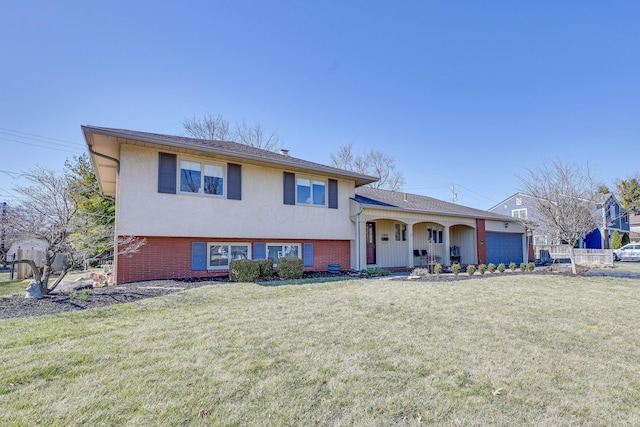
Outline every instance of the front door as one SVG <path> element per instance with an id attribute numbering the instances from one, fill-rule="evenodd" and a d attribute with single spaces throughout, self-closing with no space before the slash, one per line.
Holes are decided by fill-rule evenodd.
<path id="1" fill-rule="evenodd" d="M 375 222 L 366 222 L 366 260 L 367 264 L 376 264 L 376 241 Z"/>

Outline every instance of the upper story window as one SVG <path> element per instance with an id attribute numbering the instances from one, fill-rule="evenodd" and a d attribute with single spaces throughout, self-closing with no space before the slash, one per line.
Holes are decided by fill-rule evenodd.
<path id="1" fill-rule="evenodd" d="M 523 219 L 527 219 L 528 217 L 527 208 L 522 208 L 524 209 L 518 209 L 512 210 L 512 217 Z"/>
<path id="2" fill-rule="evenodd" d="M 522 205 L 522 198 L 518 197 L 516 199 L 516 205 L 518 206 Z"/>
<path id="3" fill-rule="evenodd" d="M 204 163 L 186 160 L 180 160 L 180 167 L 179 184 L 180 192 L 211 195 L 224 195 L 224 167 L 218 164 Z"/>
<path id="4" fill-rule="evenodd" d="M 626 213 L 624 215 L 624 223 L 627 224 L 629 223 L 629 215 L 630 214 Z"/>
<path id="5" fill-rule="evenodd" d="M 322 206 L 325 206 L 326 185 L 324 181 L 317 180 L 306 178 L 297 178 L 297 204 L 306 204 Z"/>

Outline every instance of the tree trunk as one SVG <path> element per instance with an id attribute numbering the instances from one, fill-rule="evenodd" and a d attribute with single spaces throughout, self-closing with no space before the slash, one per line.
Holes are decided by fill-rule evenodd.
<path id="1" fill-rule="evenodd" d="M 577 274 L 576 266 L 575 261 L 575 256 L 574 247 L 572 246 L 570 246 L 570 257 L 572 272 L 573 274 Z"/>

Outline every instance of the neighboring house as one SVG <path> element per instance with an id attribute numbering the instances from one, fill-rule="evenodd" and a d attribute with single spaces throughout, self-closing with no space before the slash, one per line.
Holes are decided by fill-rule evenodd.
<path id="1" fill-rule="evenodd" d="M 600 226 L 591 231 L 578 245 L 583 248 L 602 249 L 610 248 L 614 232 L 618 231 L 622 238 L 625 233 L 629 234 L 629 216 L 620 205 L 613 194 L 601 194 L 594 210 L 594 215 L 598 218 Z M 488 211 L 521 218 L 531 231 L 534 247 L 561 243 L 553 235 L 553 233 L 545 230 L 541 227 L 538 214 L 536 210 L 536 201 L 534 197 L 523 193 L 516 193 L 488 210 Z"/>
<path id="2" fill-rule="evenodd" d="M 9 261 L 25 259 L 29 259 L 34 261 L 38 267 L 43 267 L 47 245 L 46 241 L 34 238 L 13 243 L 7 252 L 6 259 Z M 15 270 L 19 279 L 27 278 L 32 276 L 31 268 L 26 264 L 17 264 Z M 52 265 L 52 269 L 55 271 L 60 271 L 64 270 L 64 254 L 57 254 Z"/>
<path id="3" fill-rule="evenodd" d="M 367 266 L 412 268 L 416 263 L 413 250 L 426 250 L 430 232 L 433 246 L 444 265 L 449 265 L 452 245 L 461 263 L 477 264 L 491 259 L 517 262 L 522 260 L 524 251 L 524 229 L 516 219 L 419 196 L 371 189 L 362 186 L 375 182 L 376 178 L 296 158 L 283 151 L 276 153 L 232 142 L 205 140 L 117 129 L 82 126 L 83 131 L 102 194 L 116 198 L 116 227 L 118 236 L 136 236 L 147 240 L 138 252 L 130 257 L 115 256 L 114 269 L 117 283 L 154 279 L 204 277 L 226 274 L 232 259 L 271 259 L 276 267 L 280 256 L 296 256 L 302 259 L 306 270 L 327 271 L 329 264 L 340 264 L 342 269 L 361 269 Z"/>

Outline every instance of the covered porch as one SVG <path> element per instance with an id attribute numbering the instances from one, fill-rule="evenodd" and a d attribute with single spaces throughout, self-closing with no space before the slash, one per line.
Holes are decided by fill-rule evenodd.
<path id="1" fill-rule="evenodd" d="M 444 266 L 449 266 L 453 263 L 478 264 L 478 244 L 476 219 L 448 217 L 437 215 L 429 215 L 406 212 L 396 212 L 392 215 L 371 209 L 363 209 L 358 216 L 356 224 L 360 238 L 356 239 L 356 270 L 372 267 L 387 268 L 404 268 L 429 267 L 439 263 Z"/>

